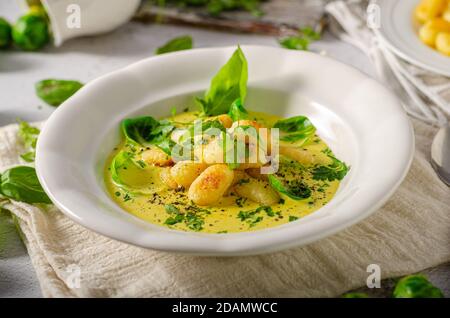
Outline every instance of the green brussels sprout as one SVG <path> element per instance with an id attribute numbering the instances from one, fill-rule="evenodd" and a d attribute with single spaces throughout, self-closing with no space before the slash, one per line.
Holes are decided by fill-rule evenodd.
<path id="1" fill-rule="evenodd" d="M 12 37 L 15 44 L 20 48 L 24 50 L 30 51 L 34 51 L 40 49 L 48 43 L 50 38 L 47 21 L 45 17 L 39 14 L 32 13 L 22 16 L 13 27 L 12 32 Z"/>
<path id="2" fill-rule="evenodd" d="M 45 79 L 35 84 L 36 94 L 44 101 L 48 104 L 54 106 L 58 106 L 70 97 L 84 85 L 78 81 L 70 80 Z"/>
<path id="3" fill-rule="evenodd" d="M 0 49 L 2 49 L 10 46 L 11 42 L 11 27 L 10 25 L 5 19 L 0 17 Z"/>
<path id="4" fill-rule="evenodd" d="M 444 296 L 441 290 L 430 283 L 425 276 L 421 275 L 412 275 L 401 278 L 397 283 L 393 293 L 393 298 L 443 298 Z"/>
<path id="5" fill-rule="evenodd" d="M 342 298 L 368 298 L 368 295 L 366 293 L 356 292 L 350 292 L 352 293 L 347 293 L 343 295 L 342 294 Z"/>

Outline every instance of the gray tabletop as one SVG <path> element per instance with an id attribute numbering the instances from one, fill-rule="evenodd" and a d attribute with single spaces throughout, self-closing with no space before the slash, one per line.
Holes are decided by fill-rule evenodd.
<path id="1" fill-rule="evenodd" d="M 37 53 L 19 52 L 0 52 L 0 126 L 14 122 L 19 118 L 28 121 L 38 121 L 47 118 L 55 108 L 44 105 L 34 94 L 34 83 L 45 78 L 58 78 L 75 79 L 86 82 L 106 73 L 116 70 L 129 64 L 152 55 L 155 49 L 169 39 L 178 35 L 189 34 L 193 36 L 195 47 L 207 47 L 243 44 L 255 44 L 277 46 L 275 37 L 225 33 L 191 28 L 152 24 L 148 25 L 130 22 L 112 33 L 101 36 L 71 40 L 59 48 L 50 47 Z M 7 248 L 0 253 L 0 297 L 40 297 L 41 293 L 35 273 L 25 249 L 12 225 L 0 229 L 0 235 L 8 239 Z M 327 33 L 322 40 L 313 44 L 311 49 L 356 67 L 370 76 L 375 76 L 375 71 L 368 58 L 356 48 L 342 42 Z M 445 265 L 427 271 L 431 279 L 449 295 L 450 266 Z M 16 1 L 0 1 L 0 14 L 13 22 L 20 14 Z M 388 288 L 373 293 L 377 296 L 385 296 L 388 292 Z"/>

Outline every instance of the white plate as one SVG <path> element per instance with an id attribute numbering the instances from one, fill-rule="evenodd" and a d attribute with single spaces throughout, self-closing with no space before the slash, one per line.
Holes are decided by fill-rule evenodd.
<path id="1" fill-rule="evenodd" d="M 171 106 L 176 105 L 181 110 L 193 101 L 192 95 L 204 91 L 215 73 L 230 57 L 236 47 L 191 50 L 149 58 L 91 82 L 56 110 L 47 122 L 38 140 L 36 164 L 38 176 L 45 190 L 56 205 L 69 217 L 88 228 L 115 239 L 148 248 L 202 255 L 239 255 L 264 253 L 309 243 L 337 232 L 363 219 L 383 205 L 399 185 L 407 173 L 413 153 L 414 141 L 411 125 L 396 97 L 380 84 L 348 66 L 315 54 L 268 47 L 242 46 L 249 62 L 249 94 L 246 104 L 249 109 L 266 111 L 285 116 L 304 114 L 312 120 L 321 136 L 338 156 L 350 164 L 351 168 L 334 199 L 320 210 L 295 222 L 261 231 L 231 234 L 211 234 L 177 231 L 148 223 L 129 214 L 116 205 L 106 192 L 103 180 L 103 167 L 107 156 L 120 139 L 119 124 L 124 118 L 144 114 L 160 117 L 169 115 Z"/>
<path id="2" fill-rule="evenodd" d="M 381 19 L 380 28 L 375 30 L 390 50 L 400 57 L 411 63 L 428 70 L 450 77 L 450 58 L 440 53 L 421 42 L 418 36 L 419 24 L 415 21 L 413 16 L 415 8 L 420 1 L 418 0 L 376 0 L 380 7 Z"/>

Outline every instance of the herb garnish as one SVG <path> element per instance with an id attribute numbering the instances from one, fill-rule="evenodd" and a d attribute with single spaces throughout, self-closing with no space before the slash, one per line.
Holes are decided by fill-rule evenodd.
<path id="1" fill-rule="evenodd" d="M 232 103 L 238 99 L 244 102 L 247 92 L 247 86 L 248 70 L 247 61 L 240 47 L 239 46 L 232 56 L 224 66 L 218 72 L 211 81 L 210 86 L 203 99 L 201 98 L 196 98 L 201 107 L 204 114 L 208 116 L 214 116 L 227 113 L 230 109 Z"/>
<path id="2" fill-rule="evenodd" d="M 295 36 L 290 36 L 279 39 L 279 44 L 283 47 L 288 49 L 297 50 L 309 50 L 309 44 L 314 41 L 319 40 L 321 36 L 320 33 L 315 32 L 311 27 L 306 27 L 299 30 L 299 34 Z"/>
<path id="3" fill-rule="evenodd" d="M 200 208 L 196 209 L 196 206 L 189 206 L 186 208 L 186 212 L 182 212 L 176 207 L 172 204 L 166 204 L 165 207 L 166 212 L 170 215 L 165 221 L 164 224 L 169 225 L 174 225 L 179 223 L 183 223 L 190 229 L 196 231 L 202 231 L 204 224 L 204 219 L 198 214 L 201 212 L 209 212 L 208 210 Z"/>
<path id="4" fill-rule="evenodd" d="M 343 161 L 341 161 L 335 157 L 329 149 L 323 151 L 332 161 L 332 163 L 328 165 L 317 165 L 313 168 L 312 173 L 314 180 L 332 181 L 336 180 L 341 181 L 349 171 L 350 167 L 346 165 Z"/>
<path id="5" fill-rule="evenodd" d="M 245 211 L 240 211 L 237 216 L 240 220 L 245 222 L 250 226 L 248 227 L 253 227 L 258 223 L 263 220 L 263 217 L 258 214 L 263 211 L 266 212 L 267 216 L 271 217 L 275 216 L 275 213 L 270 206 L 261 206 L 253 210 Z"/>
<path id="6" fill-rule="evenodd" d="M 312 192 L 309 186 L 305 183 L 297 179 L 285 181 L 278 178 L 274 175 L 269 175 L 268 177 L 269 183 L 275 190 L 295 200 L 302 200 L 310 197 Z"/>
<path id="7" fill-rule="evenodd" d="M 35 159 L 35 152 L 38 136 L 41 131 L 37 128 L 30 125 L 24 121 L 19 121 L 19 126 L 18 135 L 20 139 L 21 139 L 23 143 L 25 148 L 31 150 L 19 156 L 23 159 L 23 160 L 27 162 L 33 162 Z"/>

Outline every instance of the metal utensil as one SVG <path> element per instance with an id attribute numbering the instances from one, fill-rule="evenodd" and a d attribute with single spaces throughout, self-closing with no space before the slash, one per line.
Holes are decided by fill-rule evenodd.
<path id="1" fill-rule="evenodd" d="M 450 125 L 447 125 L 439 130 L 434 139 L 431 148 L 431 163 L 434 169 L 443 182 L 450 187 Z"/>

